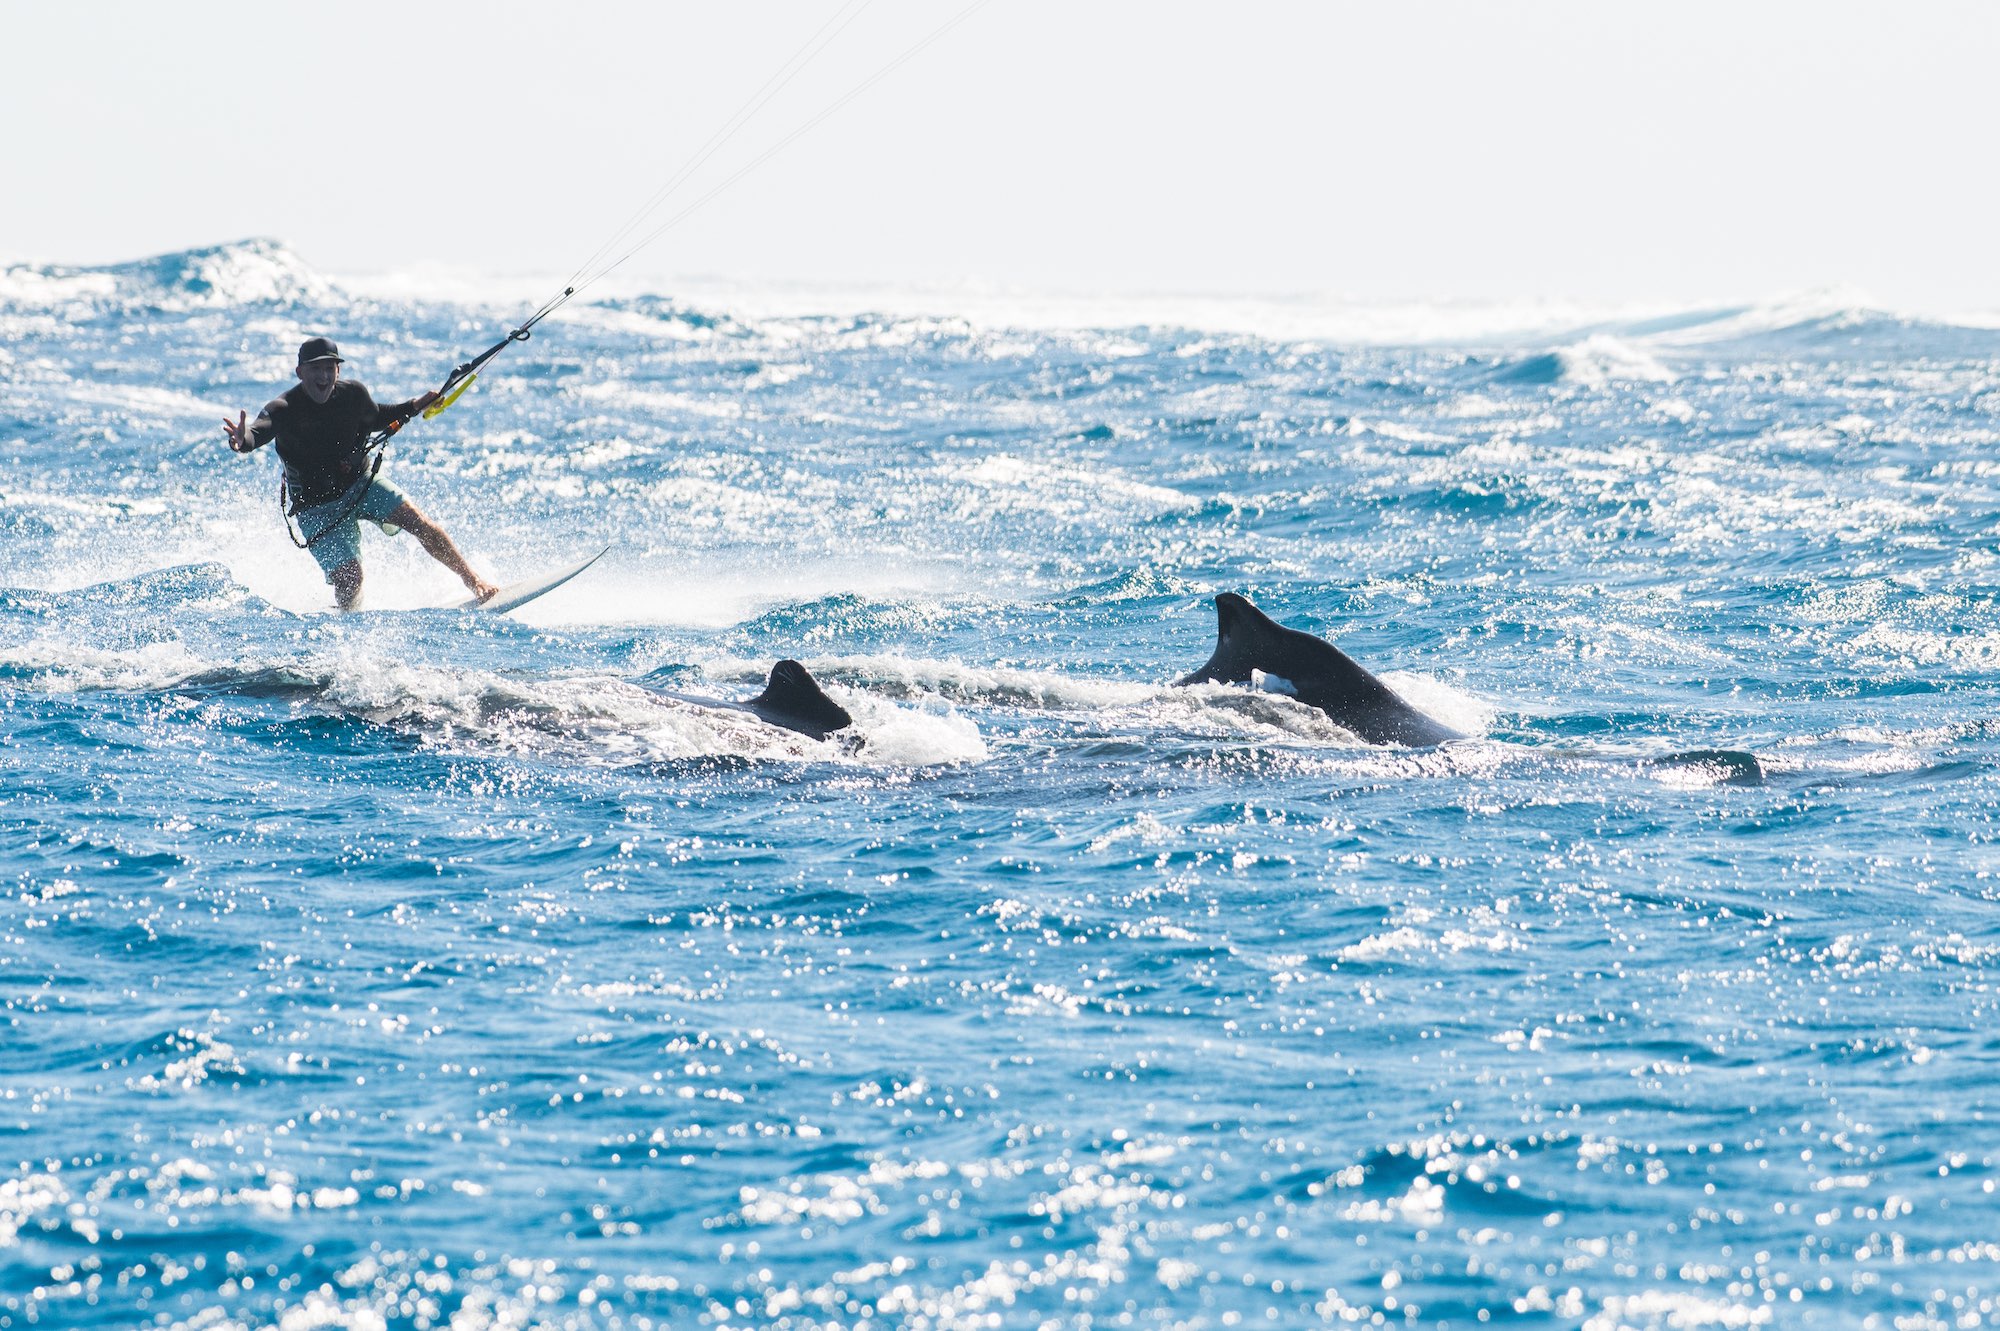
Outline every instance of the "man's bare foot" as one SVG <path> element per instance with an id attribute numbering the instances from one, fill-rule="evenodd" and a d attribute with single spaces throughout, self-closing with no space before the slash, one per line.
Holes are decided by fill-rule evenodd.
<path id="1" fill-rule="evenodd" d="M 467 581 L 466 585 L 478 601 L 483 603 L 491 599 L 498 594 L 501 588 L 497 585 L 475 576 Z"/>

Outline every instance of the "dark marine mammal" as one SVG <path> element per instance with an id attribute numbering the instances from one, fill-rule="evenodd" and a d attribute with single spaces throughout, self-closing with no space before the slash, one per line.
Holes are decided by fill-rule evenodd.
<path id="1" fill-rule="evenodd" d="M 673 693 L 665 695 L 706 708 L 750 713 L 766 723 L 820 740 L 852 727 L 854 718 L 827 694 L 801 663 L 787 659 L 778 661 L 769 674 L 764 690 L 751 699 L 737 702 Z"/>
<path id="2" fill-rule="evenodd" d="M 1284 681 L 1297 699 L 1324 712 L 1333 722 L 1369 743 L 1418 747 L 1435 745 L 1462 735 L 1417 711 L 1368 671 L 1324 639 L 1277 624 L 1241 595 L 1225 592 L 1215 597 L 1218 625 L 1217 646 L 1208 662 L 1176 683 L 1181 686 L 1203 683 L 1248 684 L 1256 672 Z"/>
<path id="3" fill-rule="evenodd" d="M 802 664 L 785 658 L 775 664 L 761 694 L 739 705 L 768 723 L 822 740 L 835 732 L 852 728 L 853 717 L 826 694 Z"/>

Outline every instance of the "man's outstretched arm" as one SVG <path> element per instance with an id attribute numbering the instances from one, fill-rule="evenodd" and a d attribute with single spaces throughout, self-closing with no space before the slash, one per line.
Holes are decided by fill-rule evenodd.
<path id="1" fill-rule="evenodd" d="M 226 440 L 232 451 L 239 453 L 251 452 L 269 442 L 276 435 L 271 419 L 272 406 L 267 406 L 254 421 L 247 420 L 247 412 L 240 411 L 236 421 L 232 422 L 225 416 L 222 421 Z"/>

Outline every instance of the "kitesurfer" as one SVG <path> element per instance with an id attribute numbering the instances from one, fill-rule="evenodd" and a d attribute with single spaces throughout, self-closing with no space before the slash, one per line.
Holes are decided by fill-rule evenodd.
<path id="1" fill-rule="evenodd" d="M 296 517 L 305 544 L 335 590 L 337 607 L 345 611 L 359 605 L 362 583 L 358 520 L 372 520 L 389 530 L 406 529 L 480 600 L 488 599 L 499 589 L 474 571 L 449 536 L 367 461 L 371 436 L 386 427 L 400 424 L 437 401 L 434 391 L 394 405 L 378 405 L 364 385 L 339 377 L 344 362 L 334 341 L 323 336 L 310 338 L 300 347 L 296 372 L 300 383 L 266 405 L 254 421 L 241 411 L 236 422 L 222 421 L 227 442 L 235 453 L 248 453 L 272 441 L 284 467 L 288 517 Z"/>

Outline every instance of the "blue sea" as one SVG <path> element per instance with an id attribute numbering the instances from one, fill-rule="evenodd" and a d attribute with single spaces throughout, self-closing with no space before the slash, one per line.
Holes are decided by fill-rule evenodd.
<path id="1" fill-rule="evenodd" d="M 15 266 L 0 278 L 0 1327 L 316 1328 L 1977 1327 L 2000 1321 L 2000 721 L 2000 334 L 1827 299 L 1598 317 L 1365 316 L 1194 305 L 1051 312 L 1031 301 L 785 301 L 631 286 L 583 295 L 494 363 L 456 408 L 394 440 L 385 471 L 502 582 L 613 549 L 584 577 L 509 617 L 448 609 L 464 592 L 407 537 L 364 536 L 369 610 L 346 617 L 282 527 L 271 454 L 232 456 L 219 423 L 284 389 L 298 341 L 324 332 L 383 400 L 412 396 L 514 324 L 534 302 L 330 277 L 278 244 L 251 241 L 94 269 Z M 1463 738 L 1429 750 L 1369 746 L 1282 692 L 1172 684 L 1209 657 L 1221 591 L 1337 644 Z M 858 748 L 681 700 L 748 698 L 781 657 L 798 658 L 856 718 Z"/>

